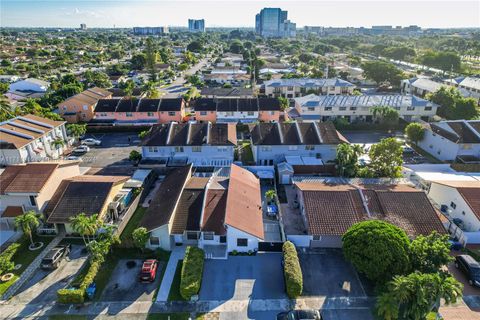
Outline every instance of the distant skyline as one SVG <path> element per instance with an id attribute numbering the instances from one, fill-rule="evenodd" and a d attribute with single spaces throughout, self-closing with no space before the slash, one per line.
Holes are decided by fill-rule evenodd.
<path id="1" fill-rule="evenodd" d="M 205 19 L 206 27 L 247 27 L 254 28 L 255 16 L 263 7 L 278 7 L 288 11 L 288 18 L 297 24 L 297 28 L 301 28 L 305 25 L 333 27 L 370 27 L 374 25 L 387 25 L 400 26 L 417 25 L 423 28 L 480 28 L 480 1 L 406 0 L 378 0 L 372 1 L 348 0 L 312 0 L 288 1 L 284 0 L 270 1 L 246 0 L 211 0 L 207 1 L 193 0 L 105 0 L 101 1 L 95 0 L 0 0 L 0 27 L 79 27 L 81 23 L 86 23 L 88 28 L 101 27 L 166 26 L 180 26 L 187 27 L 188 19 Z"/>

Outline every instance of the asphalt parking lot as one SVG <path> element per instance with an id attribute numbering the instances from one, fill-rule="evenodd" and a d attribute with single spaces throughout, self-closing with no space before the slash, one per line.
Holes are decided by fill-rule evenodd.
<path id="1" fill-rule="evenodd" d="M 12 299 L 13 302 L 20 303 L 43 303 L 48 304 L 57 299 L 57 290 L 64 288 L 74 279 L 76 274 L 81 268 L 87 258 L 87 253 L 83 246 L 73 244 L 69 257 L 63 260 L 58 268 L 52 271 L 43 270 L 39 268 L 28 281 L 25 282 L 18 292 Z"/>
<path id="2" fill-rule="evenodd" d="M 199 296 L 200 300 L 232 300 L 255 299 L 279 299 L 286 298 L 284 283 L 283 270 L 281 264 L 282 257 L 281 253 L 259 253 L 255 256 L 231 256 L 226 260 L 206 260 L 205 263 L 202 284 Z"/>
<path id="3" fill-rule="evenodd" d="M 152 301 L 155 290 L 159 287 L 161 270 L 166 267 L 160 262 L 158 266 L 156 281 L 149 283 L 143 283 L 139 281 L 139 276 L 143 261 L 144 260 L 139 260 L 121 259 L 113 271 L 109 281 L 102 294 L 101 299 L 103 301 Z M 127 266 L 127 261 L 134 261 L 135 265 L 132 269 Z"/>
<path id="4" fill-rule="evenodd" d="M 369 144 L 376 143 L 385 138 L 388 138 L 393 136 L 404 139 L 403 132 L 398 131 L 390 133 L 381 132 L 365 131 L 341 131 L 341 133 L 350 143 L 365 144 Z"/>
<path id="5" fill-rule="evenodd" d="M 90 151 L 80 156 L 83 160 L 80 166 L 89 167 L 127 166 L 131 166 L 132 164 L 129 159 L 129 155 L 132 150 L 136 150 L 140 152 L 141 148 L 139 146 L 140 140 L 136 132 L 130 132 L 126 133 L 120 132 L 118 133 L 112 133 L 90 134 L 85 135 L 85 138 L 93 138 L 101 141 L 103 143 L 99 146 L 91 146 Z"/>
<path id="6" fill-rule="evenodd" d="M 371 296 L 373 289 L 366 280 L 361 279 L 350 263 L 346 261 L 341 251 L 337 249 L 316 249 L 303 251 L 299 249 L 299 257 L 303 275 L 303 282 L 304 286 L 303 293 L 304 296 L 349 297 L 360 297 Z"/>

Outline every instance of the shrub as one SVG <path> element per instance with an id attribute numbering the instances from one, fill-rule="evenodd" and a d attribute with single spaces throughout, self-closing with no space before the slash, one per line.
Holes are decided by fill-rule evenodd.
<path id="1" fill-rule="evenodd" d="M 285 280 L 287 295 L 292 299 L 296 298 L 302 294 L 303 288 L 303 277 L 297 253 L 296 249 L 293 243 L 288 241 L 283 244 L 283 246 L 284 272 Z"/>
<path id="2" fill-rule="evenodd" d="M 184 299 L 188 300 L 194 295 L 198 294 L 201 285 L 203 272 L 204 260 L 204 251 L 201 249 L 196 247 L 192 247 L 188 246 L 186 250 L 185 256 L 182 267 L 181 272 L 180 294 Z"/>
<path id="3" fill-rule="evenodd" d="M 88 286 L 93 282 L 98 272 L 102 262 L 94 260 L 90 264 L 88 271 L 80 285 L 80 290 L 81 288 L 84 292 Z"/>
<path id="4" fill-rule="evenodd" d="M 13 243 L 5 249 L 0 255 L 0 275 L 4 273 L 6 273 L 14 269 L 14 265 L 13 261 L 11 261 L 12 258 L 15 254 L 20 246 L 20 244 L 18 243 Z"/>
<path id="5" fill-rule="evenodd" d="M 84 293 L 85 291 L 81 289 L 61 289 L 57 291 L 57 300 L 59 303 L 68 304 L 73 304 L 83 303 L 84 301 Z"/>

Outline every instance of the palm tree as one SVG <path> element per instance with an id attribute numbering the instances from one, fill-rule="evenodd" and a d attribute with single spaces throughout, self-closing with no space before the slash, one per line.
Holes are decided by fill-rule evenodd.
<path id="1" fill-rule="evenodd" d="M 23 231 L 23 233 L 29 236 L 32 247 L 34 244 L 32 234 L 40 224 L 40 220 L 38 215 L 32 210 L 30 210 L 21 215 L 16 217 L 15 220 L 15 226 Z"/>
<path id="2" fill-rule="evenodd" d="M 100 225 L 97 214 L 94 214 L 88 217 L 84 212 L 70 218 L 71 226 L 73 230 L 81 235 L 83 240 L 86 246 L 90 241 L 90 237 L 95 235 Z"/>
<path id="3" fill-rule="evenodd" d="M 86 132 L 86 124 L 69 124 L 68 126 L 67 124 L 67 129 L 72 136 L 76 138 L 77 138 L 85 134 Z"/>

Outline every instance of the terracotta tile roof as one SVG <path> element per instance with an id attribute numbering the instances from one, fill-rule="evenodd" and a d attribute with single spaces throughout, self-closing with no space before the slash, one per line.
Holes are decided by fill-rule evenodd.
<path id="1" fill-rule="evenodd" d="M 23 212 L 23 208 L 20 206 L 7 206 L 3 213 L 2 212 L 1 217 L 5 218 L 16 217 L 21 215 L 25 212 Z"/>
<path id="2" fill-rule="evenodd" d="M 31 163 L 24 165 L 18 165 L 8 166 L 0 176 L 0 194 L 11 193 L 39 193 L 48 181 L 59 165 L 58 163 Z"/>
<path id="3" fill-rule="evenodd" d="M 445 234 L 445 229 L 434 208 L 424 192 L 405 185 L 387 186 L 362 186 L 340 185 L 328 185 L 317 183 L 298 183 L 297 186 L 303 194 L 305 213 L 308 223 L 309 234 L 316 235 L 342 235 L 352 224 L 368 219 L 379 219 L 387 221 L 405 230 L 408 235 L 413 237 L 422 234 L 428 234 L 434 231 Z M 364 208 L 363 198 L 366 202 L 369 212 Z"/>
<path id="4" fill-rule="evenodd" d="M 55 193 L 47 205 L 44 211 L 48 223 L 68 223 L 72 217 L 80 213 L 84 213 L 88 216 L 95 214 L 100 214 L 105 206 L 113 187 L 119 184 L 126 182 L 130 177 L 126 176 L 97 176 L 83 175 L 63 180 Z"/>
<path id="5" fill-rule="evenodd" d="M 260 239 L 264 239 L 260 184 L 258 179 L 254 174 L 247 170 L 236 165 L 232 165 L 231 168 L 226 207 L 225 224 L 252 235 Z"/>
<path id="6" fill-rule="evenodd" d="M 171 234 L 182 234 L 186 231 L 200 231 L 200 222 L 204 197 L 205 193 L 204 189 L 184 189 L 181 196 L 178 204 L 174 214 L 174 218 L 172 223 L 171 230 L 170 229 Z"/>
<path id="7" fill-rule="evenodd" d="M 139 225 L 145 227 L 149 232 L 169 223 L 186 183 L 190 177 L 191 173 L 191 164 L 186 166 L 172 170 L 166 176 L 157 192 L 154 196 L 143 218 Z"/>
<path id="8" fill-rule="evenodd" d="M 224 235 L 226 232 L 225 225 L 224 227 L 226 208 L 227 198 L 227 189 L 208 189 L 205 201 L 205 205 L 203 214 L 203 218 L 201 222 L 201 227 L 202 231 L 213 232 L 217 235 Z"/>

